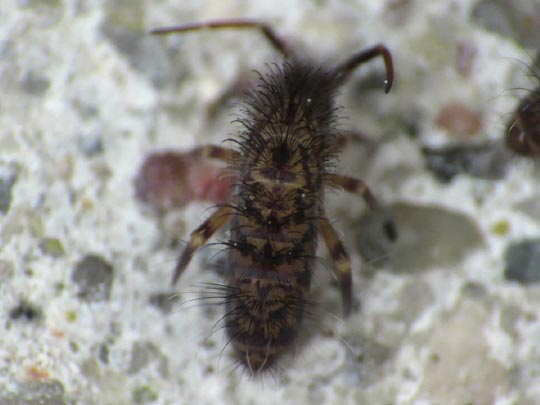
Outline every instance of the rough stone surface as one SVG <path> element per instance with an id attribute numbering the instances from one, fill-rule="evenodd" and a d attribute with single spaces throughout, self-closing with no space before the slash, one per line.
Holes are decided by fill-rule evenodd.
<path id="1" fill-rule="evenodd" d="M 450 100 L 481 114 L 481 129 L 474 130 L 474 144 L 504 143 L 505 124 L 519 105 L 517 90 L 538 88 L 527 76 L 537 38 L 534 18 L 538 1 L 444 1 L 380 0 L 292 2 L 288 0 L 179 1 L 175 0 L 2 0 L 0 8 L 0 291 L 0 404 L 19 404 L 263 404 L 463 404 L 533 405 L 540 399 L 540 295 L 537 285 L 505 279 L 505 250 L 519 242 L 539 239 L 538 204 L 540 172 L 530 160 L 498 160 L 497 153 L 472 152 L 469 138 L 458 138 L 436 123 L 438 114 Z M 265 19 L 312 60 L 334 64 L 370 45 L 384 43 L 393 52 L 396 80 L 390 94 L 384 94 L 383 62 L 379 57 L 355 71 L 338 93 L 339 128 L 359 130 L 368 141 L 348 144 L 334 170 L 362 178 L 386 210 L 362 218 L 365 205 L 361 197 L 328 188 L 324 209 L 351 256 L 354 309 L 349 317 L 341 320 L 341 299 L 330 256 L 321 242 L 312 288 L 313 316 L 307 316 L 300 332 L 305 336 L 273 373 L 258 380 L 236 368 L 222 326 L 223 309 L 205 286 L 223 284 L 228 270 L 222 254 L 214 264 L 212 246 L 198 253 L 174 288 L 170 284 L 174 265 L 188 234 L 210 215 L 212 208 L 193 199 L 175 213 L 146 211 L 135 199 L 134 179 L 145 158 L 160 151 L 188 152 L 194 145 L 219 144 L 242 129 L 232 123 L 235 107 L 216 103 L 240 78 L 249 81 L 283 59 L 258 30 L 208 30 L 158 38 L 147 33 L 151 28 L 187 22 L 241 16 Z M 451 166 L 452 181 L 441 183 L 425 165 L 422 147 L 443 150 L 458 143 L 462 149 L 454 161 L 442 160 L 441 167 Z M 537 257 L 530 252 L 516 261 L 524 278 Z M 397 241 L 385 224 L 387 213 L 396 220 Z M 43 312 L 38 322 L 23 322 L 38 310 Z M 491 23 L 491 14 L 502 20 L 502 29 Z M 164 294 L 178 298 L 174 303 L 164 300 Z M 226 228 L 213 241 L 227 238 Z"/>
<path id="2" fill-rule="evenodd" d="M 51 380 L 46 382 L 34 381 L 24 382 L 16 385 L 13 390 L 7 391 L 0 390 L 0 404 L 11 405 L 65 405 L 73 403 L 66 399 L 63 385 L 58 380 Z"/>
<path id="3" fill-rule="evenodd" d="M 487 404 L 496 402 L 497 394 L 492 388 L 504 389 L 508 384 L 508 370 L 491 356 L 483 328 L 488 312 L 480 305 L 468 299 L 459 304 L 457 308 L 447 315 L 441 324 L 436 326 L 428 341 L 425 363 L 425 377 L 418 395 L 419 399 L 430 403 L 473 404 Z"/>

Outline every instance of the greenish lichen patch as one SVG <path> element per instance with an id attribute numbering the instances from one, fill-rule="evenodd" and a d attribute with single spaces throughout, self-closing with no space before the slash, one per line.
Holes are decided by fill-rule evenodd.
<path id="1" fill-rule="evenodd" d="M 149 404 L 154 402 L 158 400 L 159 396 L 157 392 L 156 392 L 154 388 L 148 385 L 144 385 L 136 388 L 133 392 L 133 402 L 136 404 Z"/>
<path id="2" fill-rule="evenodd" d="M 62 243 L 59 239 L 55 238 L 44 238 L 40 240 L 39 245 L 40 250 L 45 254 L 50 256 L 56 258 L 60 257 L 64 255 L 64 248 Z"/>

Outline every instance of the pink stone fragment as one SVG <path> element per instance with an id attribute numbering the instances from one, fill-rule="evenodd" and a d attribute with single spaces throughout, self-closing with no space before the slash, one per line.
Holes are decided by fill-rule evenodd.
<path id="1" fill-rule="evenodd" d="M 192 202 L 203 202 L 220 203 L 225 201 L 230 197 L 235 177 L 225 168 L 209 160 L 196 158 L 189 152 L 167 151 L 155 152 L 146 157 L 134 180 L 136 198 L 158 211 L 162 211 L 173 208 L 180 208 Z"/>
<path id="2" fill-rule="evenodd" d="M 478 133 L 481 129 L 483 124 L 481 113 L 473 110 L 467 106 L 459 102 L 450 102 L 443 106 L 437 115 L 436 122 L 437 126 L 446 130 L 452 134 L 461 137 L 469 137 Z"/>

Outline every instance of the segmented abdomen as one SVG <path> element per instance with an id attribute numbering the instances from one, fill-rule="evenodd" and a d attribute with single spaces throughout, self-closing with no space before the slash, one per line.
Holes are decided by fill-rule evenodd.
<path id="1" fill-rule="evenodd" d="M 227 331 L 239 361 L 245 364 L 251 371 L 256 372 L 271 366 L 276 358 L 286 350 L 296 337 L 305 310 L 304 305 L 311 281 L 312 263 L 316 246 L 316 233 L 314 220 L 308 218 L 316 216 L 317 208 L 313 203 L 308 206 L 300 201 L 306 197 L 302 189 L 291 189 L 284 193 L 297 196 L 293 198 L 286 198 L 281 191 L 285 189 L 281 184 L 269 188 L 273 197 L 251 201 L 248 194 L 247 201 L 241 201 L 240 208 L 244 212 L 236 214 L 231 225 L 231 242 L 235 248 L 229 253 L 228 266 L 230 274 L 229 285 L 235 293 L 227 300 L 226 317 Z"/>
<path id="2" fill-rule="evenodd" d="M 234 292 L 227 300 L 226 317 L 226 328 L 238 360 L 243 363 L 254 373 L 271 366 L 276 358 L 284 352 L 296 338 L 305 308 L 306 296 L 309 291 L 312 272 L 312 263 L 316 247 L 316 230 L 313 218 L 317 215 L 317 205 L 312 201 L 309 205 L 301 201 L 307 197 L 301 188 L 287 190 L 278 179 L 275 186 L 267 187 L 273 196 L 262 200 L 252 201 L 247 195 L 247 201 L 240 201 L 239 209 L 244 211 L 236 214 L 231 223 L 231 242 L 233 249 L 228 256 L 229 282 L 230 290 Z M 287 198 L 284 194 L 295 195 L 295 198 Z"/>
<path id="3" fill-rule="evenodd" d="M 322 213 L 323 184 L 331 154 L 333 135 L 329 129 L 335 117 L 331 96 L 337 84 L 331 75 L 322 70 L 315 70 L 296 64 L 286 64 L 261 77 L 258 88 L 246 101 L 246 117 L 239 120 L 245 129 L 239 141 L 241 161 L 237 162 L 238 178 L 232 207 L 234 215 L 231 221 L 228 263 L 228 290 L 225 320 L 226 330 L 239 362 L 255 373 L 271 367 L 279 356 L 288 349 L 296 337 L 305 311 L 306 298 L 309 291 L 317 242 L 317 221 Z"/>

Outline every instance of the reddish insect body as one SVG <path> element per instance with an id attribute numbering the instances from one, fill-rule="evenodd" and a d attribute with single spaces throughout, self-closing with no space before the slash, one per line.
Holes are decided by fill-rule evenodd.
<path id="1" fill-rule="evenodd" d="M 509 122 L 506 133 L 506 143 L 509 148 L 519 155 L 527 157 L 540 157 L 540 88 L 537 88 L 521 101 L 516 111 Z"/>
<path id="2" fill-rule="evenodd" d="M 244 101 L 244 115 L 238 120 L 244 129 L 238 138 L 232 140 L 238 147 L 229 149 L 213 146 L 201 147 L 201 155 L 228 161 L 237 179 L 231 201 L 220 206 L 215 213 L 193 232 L 179 259 L 173 279 L 177 280 L 188 264 L 195 250 L 203 245 L 222 226 L 229 225 L 230 237 L 224 244 L 229 250 L 227 258 L 227 284 L 218 289 L 226 306 L 224 324 L 237 361 L 254 374 L 271 368 L 295 340 L 306 308 L 319 232 L 328 247 L 335 264 L 341 287 L 344 310 L 348 315 L 351 305 L 351 275 L 349 258 L 336 232 L 325 216 L 323 203 L 325 187 L 338 187 L 361 195 L 372 209 L 376 207 L 376 200 L 361 180 L 332 173 L 335 153 L 352 136 L 335 130 L 336 112 L 334 96 L 349 74 L 361 64 L 379 56 L 383 57 L 387 72 L 387 93 L 393 80 L 393 67 L 390 53 L 384 46 L 378 45 L 355 54 L 333 67 L 315 67 L 296 58 L 270 26 L 255 20 L 240 20 L 206 22 L 157 30 L 153 33 L 166 33 L 208 28 L 236 28 L 251 27 L 260 29 L 271 43 L 289 59 L 280 66 L 274 65 L 267 74 L 260 75 L 258 83 Z"/>
<path id="3" fill-rule="evenodd" d="M 220 203 L 229 199 L 234 178 L 225 169 L 200 158 L 196 150 L 187 152 L 165 151 L 150 154 L 144 161 L 134 181 L 136 196 L 139 200 L 147 204 L 159 213 L 172 208 L 180 208 L 193 201 Z"/>

